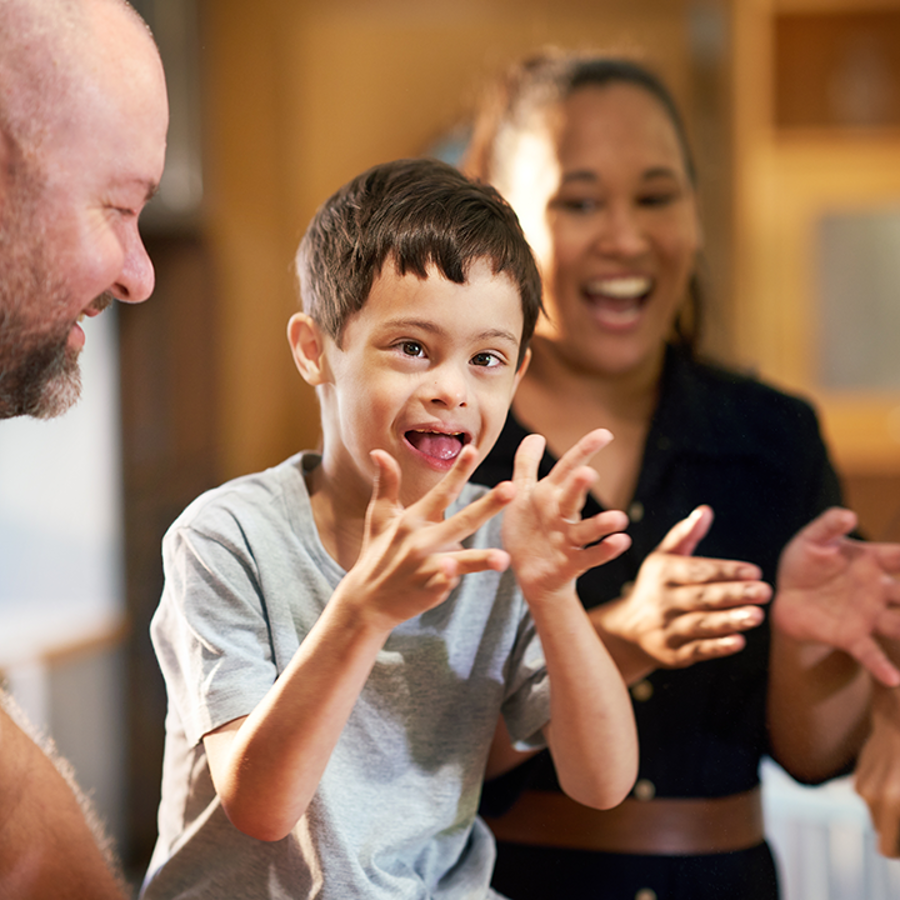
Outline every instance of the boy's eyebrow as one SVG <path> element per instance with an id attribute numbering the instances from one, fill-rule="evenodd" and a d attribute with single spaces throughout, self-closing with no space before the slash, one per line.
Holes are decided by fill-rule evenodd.
<path id="1" fill-rule="evenodd" d="M 421 320 L 412 318 L 387 319 L 382 325 L 385 330 L 401 328 L 411 328 L 420 330 L 440 336 L 446 336 L 448 330 L 429 320 Z M 508 329 L 500 328 L 494 328 L 483 331 L 473 337 L 477 340 L 488 340 L 495 339 L 506 340 L 518 346 L 520 338 Z"/>

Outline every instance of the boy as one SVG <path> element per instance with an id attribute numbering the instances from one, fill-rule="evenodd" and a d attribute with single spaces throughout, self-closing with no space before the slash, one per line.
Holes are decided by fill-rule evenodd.
<path id="1" fill-rule="evenodd" d="M 302 453 L 269 471 L 234 481 L 196 500 L 173 525 L 164 542 L 166 585 L 151 631 L 170 696 L 159 837 L 143 897 L 489 898 L 493 840 L 475 812 L 499 713 L 519 751 L 550 744 L 567 790 L 587 805 L 615 806 L 635 779 L 636 742 L 630 702 L 620 677 L 578 602 L 573 581 L 582 570 L 618 555 L 628 544 L 625 515 L 614 511 L 581 522 L 579 512 L 593 473 L 584 463 L 609 440 L 608 432 L 592 432 L 567 454 L 546 479 L 535 480 L 542 439 L 523 444 L 513 481 L 489 491 L 466 483 L 497 437 L 527 360 L 527 347 L 540 306 L 540 278 L 513 213 L 492 189 L 472 184 L 448 165 L 419 159 L 375 167 L 340 190 L 317 212 L 297 253 L 304 312 L 292 316 L 287 332 L 299 372 L 318 392 L 323 432 L 322 454 Z M 492 772 L 513 754 L 508 744 L 491 759 Z M 507 506 L 501 551 L 498 512 Z"/>

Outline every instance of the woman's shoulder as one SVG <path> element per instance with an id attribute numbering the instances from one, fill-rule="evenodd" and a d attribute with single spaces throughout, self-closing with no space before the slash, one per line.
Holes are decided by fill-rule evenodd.
<path id="1" fill-rule="evenodd" d="M 815 420 L 816 414 L 811 400 L 767 382 L 751 371 L 728 367 L 712 361 L 684 360 L 681 365 L 682 369 L 679 379 L 683 393 L 687 394 L 694 403 L 702 404 L 726 414 L 736 415 L 742 419 L 759 416 L 762 420 L 770 420 L 772 416 Z"/>
<path id="2" fill-rule="evenodd" d="M 812 454 L 821 455 L 823 445 L 817 416 L 813 406 L 807 399 L 779 388 L 748 372 L 710 362 L 681 357 L 670 361 L 656 424 L 657 434 L 674 446 L 720 458 L 731 457 L 769 459 L 780 467 L 789 458 L 807 459 Z"/>

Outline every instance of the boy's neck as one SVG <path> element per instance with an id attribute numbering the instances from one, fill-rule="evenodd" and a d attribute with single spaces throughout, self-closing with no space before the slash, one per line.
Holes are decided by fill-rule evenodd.
<path id="1" fill-rule="evenodd" d="M 349 570 L 357 560 L 362 544 L 368 500 L 360 506 L 358 495 L 351 491 L 351 496 L 336 487 L 337 479 L 329 478 L 324 461 L 305 475 L 314 520 L 321 542 L 328 553 L 344 570 Z"/>

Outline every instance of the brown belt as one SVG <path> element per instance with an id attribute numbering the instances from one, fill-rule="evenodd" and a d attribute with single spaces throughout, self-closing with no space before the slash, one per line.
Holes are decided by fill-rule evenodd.
<path id="1" fill-rule="evenodd" d="M 510 811 L 501 817 L 489 817 L 485 819 L 498 840 L 524 844 L 628 854 L 663 855 L 698 855 L 746 849 L 760 844 L 764 839 L 761 790 L 757 787 L 744 793 L 719 798 L 687 799 L 662 798 L 643 801 L 629 798 L 612 810 L 597 810 L 581 805 L 560 792 L 530 790 L 524 792 Z"/>

